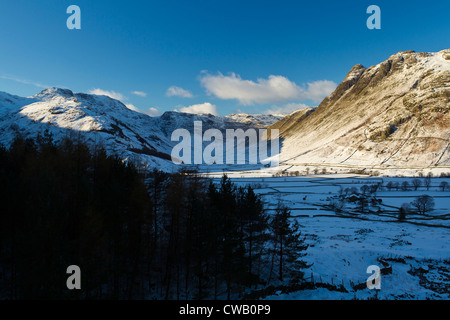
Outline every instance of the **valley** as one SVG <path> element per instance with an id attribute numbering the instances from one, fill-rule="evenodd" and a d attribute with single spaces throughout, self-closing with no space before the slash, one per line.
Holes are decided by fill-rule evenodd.
<path id="1" fill-rule="evenodd" d="M 450 178 L 432 178 L 429 188 L 421 185 L 417 190 L 413 190 L 411 182 L 413 178 L 404 177 L 394 178 L 369 177 L 360 175 L 324 175 L 296 177 L 258 177 L 247 172 L 227 172 L 235 184 L 243 186 L 250 183 L 262 197 L 271 215 L 280 200 L 290 208 L 292 221 L 298 222 L 309 246 L 306 258 L 313 265 L 304 273 L 316 284 L 317 288 L 306 290 L 283 288 L 276 289 L 264 298 L 269 299 L 346 299 L 449 299 L 450 261 L 448 246 L 450 242 L 450 189 L 442 189 L 443 182 L 450 183 Z M 368 206 L 365 212 L 361 212 L 358 204 L 349 202 L 338 212 L 330 207 L 330 201 L 339 196 L 340 190 L 350 190 L 358 194 L 363 185 L 381 184 L 375 196 L 382 201 L 378 204 Z M 398 220 L 399 210 L 403 203 L 409 203 L 422 194 L 427 194 L 433 197 L 435 204 L 434 210 L 424 215 L 419 215 L 411 211 L 403 222 Z M 381 290 L 367 290 L 365 283 L 369 275 L 365 272 L 369 265 L 377 265 L 389 271 L 381 277 Z M 391 183 L 400 185 L 407 180 L 411 186 L 405 191 L 385 187 Z M 219 178 L 219 174 L 208 175 Z"/>
<path id="2" fill-rule="evenodd" d="M 30 97 L 21 97 L 0 91 L 0 143 L 8 150 L 16 137 L 60 144 L 68 139 L 86 144 L 94 156 L 101 148 L 124 164 L 131 163 L 141 173 L 153 174 L 155 186 L 158 177 L 206 177 L 218 182 L 225 173 L 237 187 L 250 185 L 261 198 L 265 213 L 272 219 L 281 202 L 289 212 L 288 219 L 293 224 L 297 222 L 308 246 L 305 261 L 310 265 L 305 271 L 306 282 L 286 285 L 280 280 L 277 285 L 251 291 L 250 299 L 449 299 L 450 267 L 450 188 L 450 102 L 450 49 L 432 53 L 398 52 L 377 65 L 368 68 L 356 64 L 337 88 L 316 107 L 300 109 L 284 116 L 265 114 L 254 115 L 241 113 L 224 116 L 169 111 L 155 117 L 130 109 L 120 101 L 103 95 L 75 93 L 68 89 L 50 88 Z M 257 162 L 254 157 L 266 144 L 255 146 L 257 130 L 278 130 L 281 138 L 270 141 L 270 155 L 266 152 Z M 371 290 L 366 287 L 369 266 L 378 266 L 381 271 L 381 290 Z M 229 131 L 242 133 L 237 145 L 226 142 L 223 135 Z M 173 150 L 182 161 L 173 161 Z M 180 145 L 174 136 L 185 137 Z M 255 135 L 245 137 L 244 131 Z M 269 167 L 268 162 L 280 164 Z M 166 299 L 170 290 L 167 284 Z M 195 191 L 202 195 L 204 189 Z"/>

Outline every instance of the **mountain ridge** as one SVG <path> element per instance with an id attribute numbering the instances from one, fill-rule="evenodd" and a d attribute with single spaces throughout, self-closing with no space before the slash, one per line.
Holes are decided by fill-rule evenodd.
<path id="1" fill-rule="evenodd" d="M 386 60 L 374 66 L 367 68 L 357 64 L 348 73 L 332 94 L 325 98 L 312 113 L 281 134 L 284 141 L 280 156 L 281 162 L 286 164 L 307 163 L 320 163 L 379 166 L 425 167 L 450 164 L 449 142 L 450 136 L 450 102 L 450 48 L 436 53 L 416 53 L 412 51 L 403 51 L 392 55 Z M 275 123 L 268 128 L 278 127 L 279 123 Z"/>
<path id="2" fill-rule="evenodd" d="M 75 93 L 69 89 L 49 88 L 29 97 L 21 97 L 0 91 L 0 143 L 9 146 L 18 133 L 26 138 L 35 138 L 45 130 L 49 130 L 53 135 L 56 142 L 66 136 L 75 136 L 82 139 L 91 146 L 99 144 L 103 145 L 107 151 L 117 153 L 124 159 L 132 159 L 142 162 L 151 167 L 156 167 L 166 171 L 177 170 L 176 164 L 172 163 L 170 155 L 173 147 L 177 142 L 171 141 L 171 135 L 174 130 L 181 128 L 186 129 L 192 133 L 194 126 L 194 121 L 202 121 L 203 132 L 211 128 L 223 131 L 227 129 L 238 129 L 261 128 L 266 126 L 270 121 L 274 122 L 281 117 L 266 115 L 255 115 L 235 114 L 223 117 L 206 114 L 201 115 L 174 111 L 169 111 L 156 118 L 130 109 L 120 101 L 106 96 L 82 93 Z"/>
<path id="3" fill-rule="evenodd" d="M 193 133 L 194 121 L 202 121 L 203 131 L 213 128 L 221 130 L 259 128 L 278 129 L 283 140 L 280 155 L 281 165 L 320 164 L 376 167 L 417 167 L 450 166 L 450 48 L 436 53 L 417 53 L 413 51 L 402 51 L 392 55 L 386 60 L 367 68 L 359 64 L 352 67 L 337 88 L 315 108 L 299 109 L 282 118 L 278 115 L 254 115 L 238 113 L 226 116 L 202 115 L 169 111 L 156 118 L 130 109 L 118 100 L 105 96 L 74 92 L 68 89 L 48 88 L 33 96 L 23 97 L 0 92 L 0 142 L 8 147 L 17 134 L 33 138 L 46 129 L 53 133 L 57 140 L 68 135 L 78 134 L 90 145 L 101 143 L 108 151 L 117 153 L 124 159 L 136 159 L 151 167 L 156 167 L 167 171 L 176 170 L 177 166 L 170 161 L 171 150 L 176 142 L 171 141 L 171 132 L 182 127 Z"/>

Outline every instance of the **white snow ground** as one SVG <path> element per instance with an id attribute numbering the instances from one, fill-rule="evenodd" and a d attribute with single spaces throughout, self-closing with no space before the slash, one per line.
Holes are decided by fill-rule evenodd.
<path id="1" fill-rule="evenodd" d="M 325 207 L 328 202 L 327 198 L 337 194 L 339 188 L 360 187 L 365 184 L 381 182 L 385 185 L 390 181 L 401 183 L 409 178 L 369 178 L 361 176 L 338 175 L 328 175 L 301 177 L 256 177 L 244 172 L 235 172 L 231 179 L 238 185 L 252 184 L 263 198 L 269 208 L 274 208 L 280 198 L 292 209 L 291 214 L 300 224 L 310 246 L 307 251 L 306 261 L 313 264 L 306 272 L 307 277 L 313 277 L 315 281 L 337 285 L 343 285 L 348 292 L 340 292 L 322 288 L 285 293 L 278 292 L 265 298 L 268 299 L 368 299 L 376 297 L 382 299 L 450 299 L 450 190 L 443 191 L 438 187 L 442 181 L 450 182 L 450 178 L 433 178 L 429 191 L 423 186 L 416 191 L 391 191 L 383 190 L 377 193 L 377 198 L 382 198 L 382 208 L 387 211 L 377 215 L 375 208 L 371 208 L 372 213 L 360 214 L 341 213 L 337 214 Z M 411 202 L 416 195 L 427 194 L 434 197 L 436 203 L 435 210 L 426 217 L 410 214 L 406 222 L 398 222 L 396 215 L 398 206 L 406 202 Z M 369 265 L 392 268 L 392 272 L 381 276 L 381 290 L 368 290 L 365 284 L 370 274 L 366 273 Z M 353 289 L 356 284 L 362 285 L 360 289 Z M 348 207 L 343 209 L 352 213 L 352 208 Z M 221 174 L 210 174 L 217 177 Z"/>

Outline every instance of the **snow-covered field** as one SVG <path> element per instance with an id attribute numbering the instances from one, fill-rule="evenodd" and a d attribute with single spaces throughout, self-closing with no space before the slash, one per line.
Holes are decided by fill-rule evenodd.
<path id="1" fill-rule="evenodd" d="M 367 299 L 376 297 L 380 299 L 450 299 L 450 189 L 441 190 L 440 184 L 444 181 L 450 184 L 450 178 L 433 178 L 428 189 L 423 185 L 415 191 L 411 187 L 405 191 L 382 187 L 376 193 L 376 197 L 382 200 L 380 204 L 370 205 L 365 213 L 361 213 L 351 204 L 347 204 L 341 212 L 336 213 L 327 206 L 331 197 L 338 195 L 339 190 L 354 187 L 359 190 L 361 186 L 379 183 L 385 186 L 391 181 L 401 183 L 406 180 L 411 185 L 412 178 L 388 178 L 341 175 L 326 175 L 295 177 L 263 177 L 241 172 L 229 174 L 235 184 L 240 185 L 252 184 L 262 197 L 270 214 L 280 199 L 291 208 L 292 219 L 297 219 L 310 246 L 305 260 L 313 264 L 306 272 L 306 277 L 312 277 L 315 282 L 332 284 L 341 291 L 324 288 L 283 293 L 278 291 L 266 298 L 271 299 Z M 421 216 L 411 211 L 404 222 L 399 222 L 397 218 L 399 206 L 410 202 L 423 193 L 432 196 L 435 201 L 435 209 Z M 365 284 L 370 274 L 366 273 L 369 265 L 378 265 L 382 270 L 380 290 L 369 290 Z M 210 174 L 217 177 L 222 173 Z"/>

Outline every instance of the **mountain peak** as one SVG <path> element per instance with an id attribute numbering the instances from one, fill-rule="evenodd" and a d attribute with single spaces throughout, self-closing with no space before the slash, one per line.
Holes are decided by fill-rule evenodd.
<path id="1" fill-rule="evenodd" d="M 51 97 L 59 95 L 60 96 L 68 97 L 72 97 L 74 95 L 72 91 L 68 89 L 65 89 L 56 87 L 52 87 L 42 90 L 41 92 L 34 96 L 34 97 L 45 98 Z"/>
<path id="2" fill-rule="evenodd" d="M 351 80 L 359 78 L 361 75 L 366 69 L 363 65 L 359 64 L 357 64 L 352 67 L 352 68 L 348 73 L 344 81 L 347 80 Z"/>

